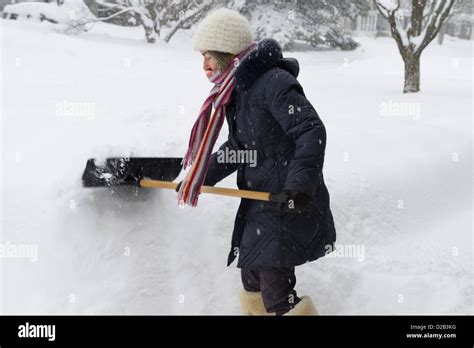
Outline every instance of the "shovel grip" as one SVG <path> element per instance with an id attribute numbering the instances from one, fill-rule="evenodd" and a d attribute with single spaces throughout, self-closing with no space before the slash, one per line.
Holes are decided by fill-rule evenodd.
<path id="1" fill-rule="evenodd" d="M 201 186 L 201 192 L 210 194 L 214 194 L 227 196 L 238 197 L 248 199 L 264 201 L 275 201 L 275 199 L 271 199 L 275 196 L 267 192 L 263 192 L 246 190 L 235 189 L 218 187 L 206 186 Z M 140 182 L 140 186 L 144 188 L 156 188 L 171 189 L 175 190 L 178 184 L 173 182 L 156 180 L 146 179 L 142 179 Z"/>

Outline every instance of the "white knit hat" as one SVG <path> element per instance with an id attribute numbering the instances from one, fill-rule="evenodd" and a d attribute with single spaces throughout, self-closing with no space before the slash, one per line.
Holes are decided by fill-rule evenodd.
<path id="1" fill-rule="evenodd" d="M 224 8 L 222 8 L 209 13 L 199 25 L 193 37 L 193 46 L 194 50 L 201 51 L 209 50 L 236 54 L 241 52 L 253 42 L 253 36 L 251 27 L 249 21 L 243 16 L 236 11 Z"/>

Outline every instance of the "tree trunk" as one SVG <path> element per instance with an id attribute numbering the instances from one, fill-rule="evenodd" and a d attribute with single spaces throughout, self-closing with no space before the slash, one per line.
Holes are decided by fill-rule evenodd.
<path id="1" fill-rule="evenodd" d="M 405 75 L 404 88 L 403 93 L 414 93 L 420 91 L 420 56 L 414 54 L 410 52 L 404 55 L 403 58 L 405 66 Z"/>
<path id="2" fill-rule="evenodd" d="M 441 26 L 443 27 L 441 27 L 437 37 L 438 44 L 441 45 L 443 44 L 445 34 L 446 30 L 447 23 L 446 23 Z"/>
<path id="3" fill-rule="evenodd" d="M 154 44 L 159 36 L 157 35 L 160 34 L 156 32 L 156 29 L 155 24 L 149 17 L 145 17 L 145 15 L 141 14 L 139 14 L 140 21 L 142 26 L 144 29 L 147 42 L 150 43 Z"/>
<path id="4" fill-rule="evenodd" d="M 145 34 L 147 42 L 148 43 L 152 43 L 153 45 L 156 41 L 156 33 L 153 27 L 149 27 L 144 24 L 143 25 L 145 32 Z"/>

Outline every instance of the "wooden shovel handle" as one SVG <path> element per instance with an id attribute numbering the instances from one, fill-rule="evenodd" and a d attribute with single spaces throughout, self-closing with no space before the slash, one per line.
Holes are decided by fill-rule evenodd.
<path id="1" fill-rule="evenodd" d="M 267 192 L 263 192 L 246 190 L 232 189 L 228 188 L 205 186 L 201 186 L 201 192 L 205 193 L 237 197 L 255 200 L 268 201 L 274 201 L 271 198 L 271 194 Z M 146 179 L 141 179 L 140 182 L 140 186 L 146 188 L 156 188 L 171 189 L 175 190 L 178 184 L 174 182 L 156 180 Z"/>

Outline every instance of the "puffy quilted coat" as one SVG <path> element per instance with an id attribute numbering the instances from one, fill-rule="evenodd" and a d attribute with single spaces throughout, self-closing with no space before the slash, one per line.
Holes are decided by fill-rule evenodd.
<path id="1" fill-rule="evenodd" d="M 220 161 L 217 151 L 213 153 L 204 185 L 213 185 L 237 170 L 237 184 L 240 189 L 278 193 L 284 190 L 298 191 L 308 194 L 312 199 L 308 210 L 300 213 L 283 213 L 277 203 L 242 199 L 236 216 L 228 265 L 238 256 L 238 268 L 292 267 L 325 256 L 326 248 L 332 250 L 336 235 L 328 191 L 323 178 L 323 166 L 326 143 L 325 127 L 314 108 L 306 98 L 302 87 L 297 80 L 299 65 L 295 59 L 283 58 L 281 47 L 274 39 L 265 39 L 260 42 L 255 50 L 240 63 L 235 75 L 236 84 L 231 101 L 225 108 L 229 132 L 228 140 L 218 148 L 222 151 L 252 150 L 257 153 L 257 166 L 247 163 L 232 163 Z"/>

